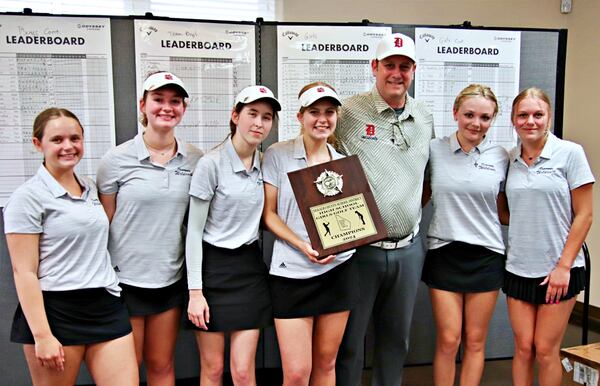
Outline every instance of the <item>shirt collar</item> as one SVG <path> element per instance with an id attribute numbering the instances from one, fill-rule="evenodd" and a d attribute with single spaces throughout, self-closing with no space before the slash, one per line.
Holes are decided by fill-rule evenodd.
<path id="1" fill-rule="evenodd" d="M 226 153 L 231 163 L 233 172 L 237 173 L 240 172 L 246 172 L 246 169 L 244 165 L 234 147 L 232 142 L 232 138 L 229 136 L 224 144 Z M 255 150 L 252 168 L 260 171 L 260 154 L 258 150 Z"/>
<path id="2" fill-rule="evenodd" d="M 560 140 L 551 132 L 548 133 L 548 138 L 540 154 L 540 158 L 548 159 L 552 158 L 553 151 L 556 145 Z M 516 161 L 521 157 L 522 145 L 520 141 L 519 141 L 517 146 L 510 152 L 510 157 L 511 163 Z"/>
<path id="3" fill-rule="evenodd" d="M 67 195 L 70 196 L 64 187 L 58 183 L 54 177 L 49 172 L 44 165 L 41 165 L 38 170 L 36 174 L 48 188 L 54 197 L 57 198 Z M 88 195 L 89 187 L 86 182 L 87 181 L 80 179 L 75 173 L 75 177 L 82 188 L 83 186 L 83 190 L 81 198 L 83 199 Z"/>
<path id="4" fill-rule="evenodd" d="M 375 86 L 372 87 L 371 94 L 376 111 L 380 114 L 384 111 L 389 110 L 395 113 L 394 109 L 384 100 Z M 406 98 L 403 113 L 397 118 L 402 121 L 412 115 L 414 104 L 413 98 L 406 94 Z"/>
<path id="5" fill-rule="evenodd" d="M 462 150 L 462 149 L 459 142 L 457 138 L 457 132 L 455 131 L 450 137 L 450 148 L 452 152 L 456 152 L 459 150 L 463 151 Z M 491 142 L 488 138 L 488 136 L 485 136 L 479 144 L 474 147 L 475 151 L 481 153 L 491 146 Z"/>
<path id="6" fill-rule="evenodd" d="M 307 159 L 303 141 L 302 134 L 301 134 L 294 139 L 293 148 L 293 157 L 296 159 Z"/>
<path id="7" fill-rule="evenodd" d="M 307 160 L 306 151 L 304 145 L 302 134 L 301 134 L 294 139 L 293 148 L 293 159 L 303 159 Z M 345 157 L 343 155 L 336 152 L 334 148 L 331 144 L 327 143 L 327 147 L 332 160 L 334 160 Z"/>
<path id="8" fill-rule="evenodd" d="M 141 161 L 145 159 L 150 159 L 150 154 L 144 142 L 142 133 L 138 133 L 134 138 L 134 143 L 137 155 L 138 160 Z M 176 137 L 175 140 L 177 144 L 176 158 L 180 153 L 183 157 L 187 157 L 187 151 L 185 147 L 181 141 Z"/>

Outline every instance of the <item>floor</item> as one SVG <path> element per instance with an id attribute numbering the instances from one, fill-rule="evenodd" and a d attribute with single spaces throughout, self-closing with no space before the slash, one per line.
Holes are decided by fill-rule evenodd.
<path id="1" fill-rule="evenodd" d="M 480 386 L 507 386 L 511 385 L 511 359 L 504 360 L 494 360 L 486 361 L 484 375 Z M 432 366 L 428 365 L 420 366 L 409 366 L 405 368 L 403 386 L 432 386 Z M 257 378 L 257 382 L 259 386 L 278 386 L 282 384 L 282 377 L 280 369 L 264 370 L 258 371 Z M 563 340 L 562 347 L 567 347 L 576 346 L 581 344 L 581 330 L 579 326 L 570 324 Z M 198 386 L 198 378 L 193 379 L 177 380 L 177 386 Z M 588 340 L 590 343 L 595 342 L 600 342 L 600 333 L 596 332 L 590 330 Z M 370 386 L 370 372 L 368 369 L 363 372 L 363 386 Z M 232 385 L 230 378 L 224 382 L 224 386 L 228 386 Z M 459 367 L 456 368 L 458 373 Z"/>

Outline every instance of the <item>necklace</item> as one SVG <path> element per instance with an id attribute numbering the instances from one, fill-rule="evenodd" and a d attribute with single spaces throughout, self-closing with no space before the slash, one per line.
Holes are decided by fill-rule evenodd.
<path id="1" fill-rule="evenodd" d="M 161 149 L 151 146 L 144 138 L 144 142 L 146 146 L 150 151 L 158 154 L 162 156 L 164 156 L 169 153 L 173 153 L 176 142 L 176 140 L 175 139 L 163 149 Z"/>

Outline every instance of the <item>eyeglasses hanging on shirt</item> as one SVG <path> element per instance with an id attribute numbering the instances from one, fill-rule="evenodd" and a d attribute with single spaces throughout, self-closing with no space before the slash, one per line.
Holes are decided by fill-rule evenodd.
<path id="1" fill-rule="evenodd" d="M 404 132 L 401 127 L 399 122 L 395 122 L 393 125 L 393 134 L 391 139 L 392 143 L 400 148 L 400 150 L 408 150 L 410 147 L 410 139 Z"/>

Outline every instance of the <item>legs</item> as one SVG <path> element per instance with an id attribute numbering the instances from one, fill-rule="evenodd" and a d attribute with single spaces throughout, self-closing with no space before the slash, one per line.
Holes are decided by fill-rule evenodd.
<path id="1" fill-rule="evenodd" d="M 541 386 L 559 386 L 561 382 L 562 372 L 560 361 L 560 346 L 568 323 L 569 317 L 576 302 L 576 298 L 572 298 L 568 300 L 561 301 L 557 304 L 551 304 L 541 305 L 538 307 L 534 343 L 536 350 L 536 360 L 539 365 L 539 382 Z"/>
<path id="2" fill-rule="evenodd" d="M 221 386 L 224 367 L 224 350 L 225 340 L 224 333 L 216 332 L 196 331 L 195 333 L 197 345 L 200 355 L 200 386 Z"/>
<path id="3" fill-rule="evenodd" d="M 533 367 L 535 355 L 534 344 L 534 338 L 536 323 L 537 306 L 536 305 L 509 297 L 507 296 L 509 316 L 513 330 L 515 350 L 512 366 L 512 374 L 514 386 L 528 386 L 532 385 L 533 379 Z"/>
<path id="4" fill-rule="evenodd" d="M 385 252 L 380 249 L 366 246 L 358 248 L 353 258 L 358 267 L 360 278 L 360 298 L 358 303 L 350 313 L 346 328 L 336 362 L 336 385 L 341 386 L 360 386 L 364 364 L 364 346 L 365 336 L 376 298 L 379 290 L 380 284 L 384 278 L 386 270 L 386 263 Z"/>
<path id="5" fill-rule="evenodd" d="M 375 339 L 372 386 L 395 386 L 401 384 L 402 378 L 404 361 L 408 352 L 410 331 L 415 300 L 420 279 L 424 260 L 424 253 L 420 237 L 416 237 L 411 245 L 397 250 L 387 251 L 387 261 L 388 267 L 385 279 L 380 288 L 373 310 L 373 318 L 375 330 Z M 363 281 L 361 275 L 361 286 Z"/>
<path id="6" fill-rule="evenodd" d="M 139 376 L 138 367 L 136 361 L 133 337 L 132 333 L 125 336 L 104 342 L 88 345 L 85 355 L 86 364 L 97 386 L 137 386 L 139 383 Z"/>
<path id="7" fill-rule="evenodd" d="M 530 386 L 533 381 L 533 362 L 535 357 L 539 365 L 539 381 L 541 386 L 559 386 L 562 373 L 559 354 L 560 347 L 568 322 L 569 317 L 576 301 L 576 297 L 554 304 L 535 305 L 509 297 L 508 302 L 509 314 L 515 338 L 515 353 L 513 361 L 513 382 L 515 386 Z"/>
<path id="8" fill-rule="evenodd" d="M 33 386 L 70 386 L 74 385 L 82 362 L 84 357 L 85 350 L 85 346 L 81 345 L 77 346 L 62 346 L 65 354 L 64 371 L 60 372 L 56 370 L 41 366 L 35 355 L 35 347 L 31 344 L 26 344 L 23 347 L 26 360 L 28 365 L 32 380 Z"/>
<path id="9" fill-rule="evenodd" d="M 461 369 L 460 380 L 460 385 L 463 386 L 479 385 L 483 372 L 485 356 L 485 345 L 488 331 L 488 327 L 494 311 L 498 294 L 498 290 L 486 292 L 465 294 L 464 303 L 464 352 Z"/>
<path id="10" fill-rule="evenodd" d="M 430 288 L 430 296 L 432 304 L 432 310 L 436 325 L 436 347 L 433 365 L 433 378 L 435 386 L 450 386 L 454 385 L 455 373 L 455 364 L 457 352 L 460 344 L 463 318 L 463 294 Z"/>
<path id="11" fill-rule="evenodd" d="M 289 319 L 275 319 L 275 325 L 282 363 L 283 371 L 283 386 L 304 386 L 308 385 L 312 368 L 312 346 L 313 326 L 314 320 L 310 317 L 305 318 Z"/>
<path id="12" fill-rule="evenodd" d="M 403 366 L 408 350 L 410 328 L 415 300 L 424 260 L 424 253 L 420 237 L 416 237 L 410 246 L 394 250 L 384 250 L 368 246 L 359 248 L 354 256 L 360 273 L 361 298 L 357 306 L 351 312 L 336 364 L 337 386 L 357 386 L 361 384 L 364 350 L 364 336 L 372 313 L 375 326 L 375 347 L 372 386 L 393 386 L 401 384 Z"/>
<path id="13" fill-rule="evenodd" d="M 123 337 L 99 343 L 87 345 L 63 346 L 65 354 L 65 369 L 61 372 L 42 367 L 35 356 L 35 350 L 33 345 L 24 345 L 24 352 L 32 378 L 33 386 L 74 386 L 82 361 L 85 359 L 88 368 L 97 386 L 135 386 L 139 385 L 139 379 L 132 334 L 129 334 Z"/>
<path id="14" fill-rule="evenodd" d="M 181 313 L 181 307 L 176 307 L 161 313 L 147 316 L 135 316 L 130 318 L 134 334 L 136 356 L 139 364 L 143 360 L 145 364 L 147 372 L 147 382 L 148 386 L 158 385 L 163 386 L 168 385 L 175 386 L 175 375 L 173 363 L 175 347 Z"/>
<path id="15" fill-rule="evenodd" d="M 239 386 L 256 386 L 255 362 L 257 345 L 260 333 L 258 329 L 251 330 L 235 331 L 231 333 L 231 344 L 230 367 L 234 385 Z"/>
<path id="16" fill-rule="evenodd" d="M 342 339 L 350 311 L 340 312 L 315 316 L 313 338 L 312 365 L 312 371 L 310 381 L 310 385 L 321 386 L 334 386 L 336 377 L 335 370 L 336 359 Z"/>

